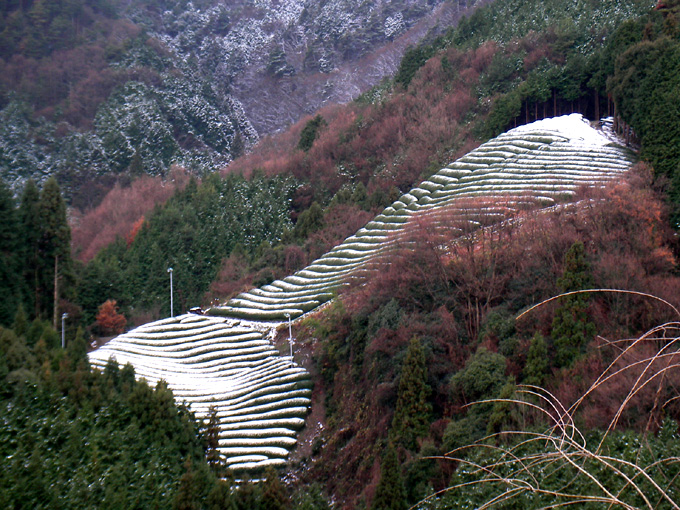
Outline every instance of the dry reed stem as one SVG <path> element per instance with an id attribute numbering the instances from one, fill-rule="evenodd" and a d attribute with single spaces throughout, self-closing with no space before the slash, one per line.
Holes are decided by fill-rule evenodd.
<path id="1" fill-rule="evenodd" d="M 642 292 L 618 289 L 585 289 L 581 290 L 573 291 L 560 294 L 547 299 L 535 305 L 534 305 L 517 316 L 516 320 L 519 320 L 526 315 L 535 309 L 560 298 L 572 295 L 586 293 L 619 293 L 636 295 L 653 299 L 659 301 L 668 306 L 674 311 L 680 319 L 680 312 L 677 308 L 667 301 L 652 294 Z"/>
<path id="2" fill-rule="evenodd" d="M 485 484 L 501 484 L 506 486 L 506 490 L 483 503 L 480 509 L 488 509 L 511 500 L 526 492 L 550 496 L 556 501 L 545 508 L 558 508 L 589 503 L 602 503 L 610 507 L 618 507 L 632 510 L 636 507 L 622 499 L 627 490 L 633 491 L 644 503 L 645 508 L 653 510 L 663 503 L 680 510 L 667 491 L 680 475 L 675 475 L 663 488 L 650 474 L 665 464 L 680 463 L 680 458 L 670 457 L 659 459 L 646 466 L 639 465 L 639 459 L 635 462 L 602 454 L 605 440 L 618 423 L 623 412 L 634 397 L 653 382 L 659 381 L 652 412 L 658 408 L 663 383 L 669 371 L 680 368 L 680 362 L 673 361 L 679 352 L 671 349 L 680 339 L 679 335 L 667 336 L 668 332 L 680 332 L 680 322 L 671 322 L 654 327 L 636 339 L 630 339 L 583 395 L 567 408 L 552 393 L 538 386 L 521 385 L 516 392 L 522 398 L 492 399 L 471 404 L 504 402 L 544 415 L 549 425 L 545 433 L 519 430 L 504 431 L 489 435 L 472 444 L 457 448 L 441 456 L 431 458 L 451 460 L 472 469 L 470 474 L 479 475 L 477 479 L 448 487 L 426 498 L 423 503 L 453 490 Z M 631 370 L 640 370 L 594 451 L 588 449 L 585 437 L 575 424 L 574 417 L 583 402 L 601 386 Z M 591 289 L 561 294 L 535 305 L 518 316 L 518 320 L 536 308 L 561 297 L 580 293 L 601 292 L 627 293 L 651 298 L 667 305 L 680 317 L 679 310 L 663 299 L 646 293 L 613 289 Z M 567 466 L 574 470 L 574 476 L 557 491 L 541 488 L 541 480 L 552 477 Z M 589 463 L 594 463 L 624 482 L 614 494 L 599 479 Z M 636 348 L 651 341 L 664 341 L 655 353 L 617 367 L 619 363 L 624 363 Z M 465 452 L 480 448 L 497 452 L 498 457 L 487 464 L 480 464 L 465 458 Z M 586 477 L 601 494 L 593 495 L 569 493 L 569 488 L 578 477 Z M 522 449 L 536 442 L 543 443 L 536 453 L 521 454 Z M 500 439 L 522 437 L 509 448 L 498 446 Z M 642 488 L 642 482 L 653 489 L 652 494 L 646 494 Z M 608 345 L 618 348 L 621 341 L 610 342 L 605 340 Z M 662 408 L 680 396 L 675 396 L 663 403 Z M 666 365 L 656 369 L 661 362 Z"/>

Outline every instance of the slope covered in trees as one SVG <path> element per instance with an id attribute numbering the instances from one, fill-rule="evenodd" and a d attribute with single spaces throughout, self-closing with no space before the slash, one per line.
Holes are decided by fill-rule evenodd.
<path id="1" fill-rule="evenodd" d="M 565 254 L 581 242 L 594 285 L 650 291 L 675 302 L 675 245 L 666 229 L 664 206 L 651 191 L 649 176 L 587 199 L 583 208 L 559 208 L 556 215 L 528 215 L 519 225 L 467 238 L 443 257 L 435 250 L 405 250 L 386 271 L 365 278 L 365 287 L 352 288 L 322 314 L 306 321 L 297 338 L 306 342 L 318 370 L 316 402 L 326 401 L 325 432 L 293 460 L 300 486 L 321 481 L 325 491 L 349 506 L 370 506 L 378 488 L 405 480 L 410 502 L 457 481 L 469 481 L 466 469 L 455 474 L 453 462 L 428 463 L 424 458 L 470 442 L 488 432 L 503 432 L 527 417 L 502 401 L 469 408 L 471 400 L 513 396 L 515 382 L 545 384 L 563 403 L 573 402 L 616 354 L 586 338 L 576 350 L 562 352 L 551 325 L 559 303 L 541 307 L 514 324 L 512 319 L 523 307 L 559 293 L 566 266 Z M 491 135 L 541 117 L 578 110 L 594 117 L 596 111 L 617 114 L 615 127 L 634 143 L 633 129 L 642 144 L 642 155 L 663 168 L 654 168 L 657 188 L 675 187 L 675 114 L 673 102 L 677 12 L 668 7 L 639 17 L 623 4 L 578 2 L 579 16 L 552 16 L 564 3 L 509 2 L 488 7 L 430 47 L 415 48 L 404 61 L 397 85 L 385 82 L 347 109 L 325 109 L 307 151 L 295 150 L 306 120 L 288 134 L 265 141 L 271 152 L 258 152 L 233 164 L 231 171 L 248 175 L 261 167 L 255 178 L 280 186 L 293 173 L 289 194 L 279 203 L 282 221 L 269 242 L 225 244 L 210 265 L 210 273 L 220 275 L 207 300 L 226 297 L 285 276 L 319 257 L 414 185 Z M 219 202 L 223 196 L 212 191 L 249 186 L 239 177 L 225 182 L 215 177 L 177 194 L 169 206 L 146 213 L 137 230 L 138 215 L 120 233 L 138 231 L 129 242 L 120 241 L 91 265 L 74 267 L 75 282 L 64 274 L 59 284 L 69 301 L 85 309 L 85 322 L 91 322 L 103 301 L 122 295 L 117 286 L 130 285 L 130 299 L 121 298 L 122 311 L 156 319 L 167 302 L 166 262 L 142 256 L 163 245 L 163 225 L 171 218 L 174 250 L 200 251 L 192 241 L 197 224 L 214 221 L 217 209 L 198 207 L 205 193 Z M 398 401 L 407 399 L 398 386 L 412 337 L 418 337 L 426 357 L 427 432 L 396 447 L 399 477 L 385 454 Z M 584 312 L 604 339 L 628 338 L 669 317 L 665 311 L 640 296 L 591 293 Z M 609 446 L 611 454 L 643 458 L 633 446 L 643 440 L 637 431 L 647 431 L 652 452 L 671 452 L 677 434 L 672 426 L 660 428 L 665 419 L 678 420 L 675 405 L 654 406 L 654 392 L 642 391 L 617 423 L 622 431 Z M 27 314 L 53 319 L 54 259 L 49 260 L 49 273 L 36 278 L 2 279 L 8 294 L 22 293 Z M 614 400 L 637 374 L 631 372 L 592 393 L 578 424 L 583 429 L 606 427 L 619 407 Z M 29 242 L 38 230 L 7 229 L 1 252 L 10 275 L 18 265 L 14 247 Z M 20 214 L 35 222 L 36 215 L 3 192 L 2 209 L 11 225 Z M 182 501 L 210 501 L 191 484 L 197 474 L 189 465 L 182 476 Z M 181 285 L 197 297 L 208 290 L 210 280 L 200 264 L 195 277 Z M 526 10 L 545 9 L 545 27 L 512 22 Z M 451 492 L 455 504 L 468 495 L 473 506 L 495 494 L 483 490 L 478 494 Z M 426 227 L 413 246 L 437 246 L 440 240 Z M 8 325 L 19 301 L 4 302 Z M 128 259 L 136 261 L 139 280 L 130 280 Z M 140 308 L 141 288 L 157 294 Z M 25 202 L 39 203 L 40 191 L 33 188 Z M 664 400 L 671 390 L 663 385 L 656 394 Z M 25 257 L 27 268 L 35 267 L 39 258 Z M 581 31 L 586 19 L 592 20 L 593 31 Z M 262 496 L 246 495 L 242 501 L 261 501 Z M 391 472 L 382 484 L 380 466 Z M 40 169 L 41 159 L 33 159 L 29 166 Z M 637 357 L 617 361 L 630 366 Z M 147 240 L 135 247 L 146 228 Z M 36 289 L 42 305 L 35 310 Z M 25 130 L 13 139 L 23 143 Z M 195 222 L 194 210 L 205 215 Z M 192 262 L 182 270 L 191 275 Z M 627 16 L 633 21 L 617 26 Z M 68 313 L 77 318 L 77 306 Z"/>
<path id="2" fill-rule="evenodd" d="M 436 233 L 443 229 L 453 236 L 475 231 L 482 223 L 492 225 L 517 214 L 518 210 L 550 204 L 573 194 L 580 186 L 598 186 L 620 176 L 630 166 L 625 151 L 591 128 L 580 116 L 575 115 L 538 122 L 519 128 L 493 139 L 441 171 L 400 198 L 358 232 L 302 270 L 283 279 L 243 293 L 206 313 L 228 319 L 200 317 L 190 314 L 150 323 L 120 336 L 90 354 L 90 361 L 103 368 L 111 357 L 121 363 L 131 363 L 143 377 L 151 381 L 162 379 L 203 418 L 207 415 L 207 402 L 216 410 L 215 426 L 219 428 L 217 449 L 231 470 L 255 470 L 274 465 L 284 465 L 310 401 L 305 372 L 291 360 L 282 360 L 258 331 L 272 332 L 286 318 L 295 319 L 327 302 L 342 285 L 376 267 L 390 265 L 394 250 L 410 249 L 413 232 L 423 229 Z M 415 340 L 406 366 L 416 374 L 405 374 L 394 422 L 394 441 L 413 449 L 417 437 L 427 431 L 428 390 L 425 383 L 424 353 Z M 437 251 L 443 251 L 453 241 L 442 238 Z M 234 319 L 249 319 L 261 322 L 243 324 Z M 419 379 L 420 387 L 409 377 Z"/>
<path id="3" fill-rule="evenodd" d="M 374 5 L 352 1 L 336 0 L 320 6 L 295 0 L 249 4 L 211 1 L 184 2 L 75 0 L 47 1 L 3 2 L 0 11 L 0 174 L 15 192 L 20 192 L 29 177 L 41 183 L 50 176 L 58 176 L 67 197 L 81 208 L 91 197 L 80 188 L 122 174 L 166 175 L 171 165 L 179 165 L 200 176 L 228 163 L 256 142 L 259 135 L 283 128 L 328 101 L 347 101 L 394 71 L 407 44 L 417 42 L 443 22 L 453 22 L 461 10 L 439 0 L 422 4 L 408 0 Z"/>
<path id="4" fill-rule="evenodd" d="M 673 309 L 646 297 L 610 293 L 592 294 L 583 312 L 592 326 L 576 349 L 562 340 L 564 328 L 551 326 L 560 306 L 543 306 L 516 322 L 519 311 L 557 294 L 571 269 L 567 251 L 579 251 L 579 241 L 584 244 L 589 275 L 595 288 L 621 288 L 653 293 L 677 304 L 672 234 L 666 225 L 661 201 L 649 190 L 649 173 L 584 196 L 585 201 L 545 213 L 527 212 L 517 221 L 460 239 L 443 253 L 427 248 L 450 242 L 445 233 L 425 229 L 415 230 L 412 246 L 391 259 L 391 265 L 366 276 L 363 285 L 347 288 L 329 310 L 302 322 L 296 336 L 313 349 L 318 371 L 319 398 L 311 406 L 325 404 L 326 419 L 318 450 L 297 471 L 303 482 L 324 479 L 329 491 L 353 507 L 363 500 L 370 502 L 383 474 L 375 469 L 388 443 L 400 437 L 398 412 L 409 392 L 402 387 L 412 337 L 423 345 L 428 373 L 420 373 L 430 409 L 419 405 L 420 413 L 410 419 L 428 422 L 416 439 L 399 443 L 400 475 L 409 491 L 406 502 L 413 504 L 435 491 L 484 476 L 467 468 L 450 481 L 457 464 L 440 456 L 494 433 L 530 426 L 544 431 L 545 421 L 533 413 L 514 410 L 512 405 L 494 402 L 467 407 L 478 400 L 512 398 L 519 384 L 541 382 L 566 407 L 576 400 L 619 352 L 615 340 L 630 338 L 672 317 Z M 619 417 L 617 429 L 630 431 L 622 437 L 635 438 L 638 433 L 655 431 L 665 417 L 678 420 L 678 408 L 670 402 L 663 410 L 655 408 L 655 395 L 671 398 L 678 373 L 670 370 L 657 393 L 656 384 L 645 389 Z M 578 423 L 585 429 L 606 429 L 639 372 L 631 370 L 598 387 L 581 405 Z M 491 499 L 496 492 L 461 488 L 440 501 L 443 509 L 478 497 Z M 482 447 L 469 462 L 493 462 Z M 595 494 L 598 486 L 585 483 L 572 488 Z M 624 455 L 618 438 L 608 452 L 614 456 Z M 674 472 L 663 468 L 654 474 L 658 482 Z M 500 445 L 514 444 L 510 435 Z M 631 351 L 628 363 L 638 358 Z"/>
<path id="5" fill-rule="evenodd" d="M 52 321 L 55 328 L 60 299 L 66 295 L 73 276 L 70 252 L 70 230 L 66 216 L 66 206 L 56 180 L 52 178 L 39 190 L 33 181 L 29 180 L 18 208 L 8 189 L 0 182 L 0 197 L 2 201 L 4 235 L 2 239 L 3 266 L 2 291 L 4 296 L 0 313 L 0 325 L 8 326 L 21 307 L 32 317 Z"/>
<path id="6" fill-rule="evenodd" d="M 286 133 L 263 141 L 254 153 L 231 164 L 228 172 L 249 175 L 256 168 L 268 174 L 296 175 L 299 184 L 292 197 L 290 215 L 293 222 L 316 201 L 324 209 L 322 221 L 307 223 L 308 219 L 319 214 L 310 210 L 291 238 L 285 237 L 277 255 L 270 253 L 266 262 L 253 254 L 224 263 L 224 275 L 233 274 L 232 279 L 259 280 L 245 275 L 261 271 L 264 263 L 276 278 L 310 262 L 348 235 L 371 217 L 360 209 L 376 213 L 418 182 L 473 147 L 486 137 L 543 116 L 582 111 L 592 119 L 600 118 L 595 114 L 614 113 L 613 102 L 608 102 L 605 82 L 614 70 L 612 64 L 622 49 L 619 35 L 610 37 L 617 21 L 644 10 L 642 3 L 585 5 L 577 23 L 568 19 L 572 7 L 561 4 L 550 6 L 545 26 L 529 26 L 525 23 L 502 23 L 511 12 L 524 13 L 524 6 L 517 5 L 500 17 L 492 8 L 484 8 L 433 46 L 418 49 L 419 58 L 404 58 L 403 67 L 411 69 L 407 90 L 385 83 L 346 108 L 328 108 L 320 112 L 323 123 L 317 118 L 312 124 L 318 123 L 311 146 L 305 151 L 297 150 L 306 120 Z M 491 41 L 481 45 L 464 37 L 463 32 L 479 24 L 481 33 L 488 39 L 492 33 L 506 34 L 497 42 Z M 133 230 L 137 215 L 120 228 L 121 235 Z M 596 21 L 592 32 L 583 31 L 583 20 L 589 17 Z M 345 222 L 355 228 L 340 229 Z M 315 238 L 302 243 L 309 233 Z M 546 27 L 543 32 L 531 32 Z"/>

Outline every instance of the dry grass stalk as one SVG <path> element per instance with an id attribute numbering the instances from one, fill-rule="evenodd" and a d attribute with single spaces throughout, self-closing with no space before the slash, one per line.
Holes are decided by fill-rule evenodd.
<path id="1" fill-rule="evenodd" d="M 680 367 L 680 353 L 677 347 L 680 340 L 680 322 L 670 322 L 653 328 L 639 337 L 627 341 L 605 342 L 620 351 L 584 394 L 568 408 L 546 389 L 535 386 L 519 386 L 515 398 L 484 400 L 491 403 L 497 402 L 510 403 L 529 412 L 537 413 L 549 426 L 544 431 L 512 430 L 492 434 L 474 443 L 454 450 L 438 458 L 456 462 L 474 476 L 474 480 L 450 486 L 417 505 L 436 499 L 448 492 L 488 484 L 496 484 L 501 490 L 477 508 L 484 509 L 498 507 L 527 493 L 545 497 L 552 502 L 546 508 L 576 507 L 587 504 L 601 503 L 603 508 L 637 509 L 641 507 L 652 510 L 662 508 L 680 509 L 668 489 L 676 483 L 677 474 L 663 485 L 652 474 L 667 465 L 680 463 L 678 457 L 665 457 L 644 465 L 640 455 L 633 461 L 604 454 L 604 442 L 617 426 L 624 411 L 634 398 L 650 385 L 657 384 L 651 413 L 646 432 L 650 429 L 651 415 L 680 397 L 674 395 L 662 403 L 664 385 L 668 383 L 670 374 Z M 586 400 L 611 380 L 631 375 L 633 381 L 597 446 L 589 449 L 585 436 L 576 425 L 575 416 Z M 522 313 L 519 319 L 538 307 L 564 296 L 579 293 L 614 292 L 645 296 L 665 304 L 680 318 L 678 309 L 663 299 L 644 293 L 614 289 L 590 289 L 562 294 L 544 301 Z M 572 479 L 557 489 L 546 487 L 544 481 L 563 471 Z M 660 343 L 650 354 L 629 362 L 638 351 L 645 352 L 641 347 L 652 342 Z M 579 480 L 589 482 L 592 494 L 581 494 L 573 490 Z M 483 457 L 487 462 L 478 463 L 472 454 L 488 451 L 494 454 Z M 617 490 L 607 486 L 612 477 L 621 484 Z"/>

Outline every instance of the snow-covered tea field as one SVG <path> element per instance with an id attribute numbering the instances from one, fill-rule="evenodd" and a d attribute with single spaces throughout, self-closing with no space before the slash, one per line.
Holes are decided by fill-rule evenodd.
<path id="1" fill-rule="evenodd" d="M 517 210 L 531 204 L 553 205 L 557 199 L 567 198 L 583 185 L 599 186 L 616 177 L 629 168 L 631 163 L 626 151 L 593 128 L 578 113 L 567 116 L 543 120 L 511 130 L 484 144 L 441 170 L 404 195 L 355 234 L 304 269 L 284 279 L 241 294 L 224 305 L 210 310 L 212 314 L 259 320 L 284 320 L 287 314 L 298 317 L 332 298 L 334 291 L 353 274 L 399 239 L 414 216 L 436 215 L 444 210 L 450 224 L 452 215 L 460 214 L 459 226 L 467 221 L 472 229 L 477 225 L 503 219 Z"/>
<path id="2" fill-rule="evenodd" d="M 390 247 L 398 245 L 409 229 L 418 228 L 419 222 L 410 220 L 429 217 L 432 223 L 457 217 L 456 227 L 464 234 L 480 226 L 502 221 L 528 205 L 549 206 L 572 195 L 580 186 L 600 186 L 618 177 L 631 166 L 629 152 L 599 131 L 592 128 L 579 114 L 536 122 L 511 130 L 484 144 L 441 170 L 403 196 L 355 234 L 304 269 L 283 279 L 244 293 L 202 315 L 189 314 L 144 325 L 116 338 L 90 355 L 92 364 L 103 368 L 112 355 L 121 364 L 132 363 L 137 374 L 152 383 L 164 378 L 180 402 L 185 400 L 200 418 L 206 418 L 210 406 L 216 407 L 220 423 L 220 450 L 231 468 L 248 470 L 285 463 L 310 404 L 311 385 L 308 373 L 288 357 L 281 357 L 271 342 L 272 332 L 287 324 L 287 317 L 298 318 L 331 299 L 338 288 L 382 257 L 388 257 Z"/>

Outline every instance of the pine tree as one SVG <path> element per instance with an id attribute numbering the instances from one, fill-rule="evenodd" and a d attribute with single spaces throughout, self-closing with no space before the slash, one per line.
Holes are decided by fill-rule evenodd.
<path id="1" fill-rule="evenodd" d="M 57 182 L 55 178 L 50 178 L 45 184 L 40 195 L 39 214 L 41 225 L 39 244 L 42 270 L 44 275 L 43 284 L 45 291 L 45 306 L 41 308 L 47 316 L 52 309 L 53 327 L 57 329 L 58 309 L 58 302 L 61 294 L 59 286 L 60 276 L 66 273 L 70 268 L 70 230 L 66 215 L 66 205 L 63 199 Z"/>
<path id="2" fill-rule="evenodd" d="M 359 182 L 356 186 L 354 191 L 351 197 L 351 201 L 363 209 L 365 209 L 367 204 L 368 199 L 368 195 L 367 190 L 363 183 Z"/>
<path id="3" fill-rule="evenodd" d="M 235 494 L 236 503 L 239 510 L 258 510 L 262 509 L 261 500 L 262 495 L 260 486 L 253 483 L 250 480 L 246 479 L 241 481 L 238 491 Z"/>
<path id="4" fill-rule="evenodd" d="M 74 367 L 81 361 L 87 361 L 87 343 L 85 339 L 83 330 L 81 326 L 78 326 L 74 340 L 67 343 L 67 353 L 73 364 Z"/>
<path id="5" fill-rule="evenodd" d="M 15 333 L 19 336 L 24 336 L 28 330 L 29 326 L 25 311 L 23 305 L 19 303 L 12 327 Z"/>
<path id="6" fill-rule="evenodd" d="M 19 231 L 19 219 L 11 191 L 0 181 L 0 219 L 1 217 L 0 227 L 0 325 L 9 326 L 17 311 L 17 303 L 20 302 L 21 292 L 20 284 L 22 279 L 17 277 L 20 268 L 19 249 L 20 244 Z"/>
<path id="7" fill-rule="evenodd" d="M 238 508 L 231 492 L 231 484 L 223 480 L 218 479 L 213 485 L 207 497 L 206 502 L 208 510 L 238 510 Z"/>
<path id="8" fill-rule="evenodd" d="M 181 478 L 178 490 L 172 507 L 176 510 L 199 510 L 201 507 L 199 501 L 199 488 L 197 484 L 195 471 L 193 469 L 191 459 L 187 458 L 184 467 L 185 467 L 185 471 Z"/>
<path id="9" fill-rule="evenodd" d="M 314 142 L 318 137 L 319 130 L 327 125 L 327 123 L 321 115 L 317 115 L 312 119 L 307 122 L 301 132 L 298 144 L 298 148 L 306 152 L 310 150 Z"/>
<path id="10" fill-rule="evenodd" d="M 19 214 L 21 227 L 20 231 L 23 242 L 20 255 L 24 263 L 23 278 L 27 289 L 30 289 L 25 300 L 26 308 L 29 312 L 29 316 L 36 318 L 40 316 L 40 291 L 39 278 L 41 269 L 40 264 L 40 249 L 39 245 L 41 234 L 40 205 L 40 193 L 34 181 L 30 178 L 25 185 L 19 210 Z"/>
<path id="11" fill-rule="evenodd" d="M 551 335 L 554 341 L 555 353 L 555 364 L 559 367 L 569 367 L 585 348 L 588 341 L 595 335 L 595 325 L 589 321 L 587 311 L 589 299 L 589 293 L 578 293 L 560 299 L 561 305 L 556 311 L 553 321 Z M 590 265 L 585 258 L 585 248 L 582 242 L 575 242 L 565 254 L 565 265 L 563 275 L 557 280 L 558 287 L 562 293 L 585 289 L 592 287 L 592 277 L 590 271 Z"/>
<path id="12" fill-rule="evenodd" d="M 524 377 L 524 384 L 541 386 L 547 374 L 549 363 L 547 345 L 543 336 L 537 331 L 531 341 L 523 373 Z"/>
<path id="13" fill-rule="evenodd" d="M 139 177 L 144 174 L 144 166 L 142 158 L 138 148 L 136 149 L 132 158 L 129 166 L 128 171 L 131 177 Z"/>
<path id="14" fill-rule="evenodd" d="M 204 431 L 207 443 L 206 452 L 206 460 L 209 466 L 215 475 L 219 476 L 224 466 L 218 449 L 219 445 L 219 418 L 217 414 L 217 409 L 214 405 L 210 405 L 208 412 L 208 422 Z"/>
<path id="15" fill-rule="evenodd" d="M 284 510 L 290 508 L 290 501 L 285 489 L 276 471 L 270 467 L 265 471 L 265 481 L 262 490 L 262 507 L 266 510 Z"/>
<path id="16" fill-rule="evenodd" d="M 305 239 L 314 232 L 324 227 L 324 217 L 322 208 L 317 202 L 313 202 L 309 209 L 306 210 L 300 214 L 294 229 L 294 233 L 297 238 L 301 240 Z"/>
<path id="17" fill-rule="evenodd" d="M 427 382 L 427 371 L 424 350 L 420 341 L 414 337 L 409 345 L 399 381 L 398 396 L 395 412 L 392 424 L 391 435 L 394 441 L 399 443 L 411 450 L 415 450 L 417 446 L 416 439 L 427 434 L 432 407 L 428 400 L 431 390 Z"/>
<path id="18" fill-rule="evenodd" d="M 408 506 L 406 500 L 406 492 L 401 473 L 396 451 L 393 444 L 389 442 L 381 467 L 381 475 L 372 505 L 370 510 L 405 510 Z"/>

